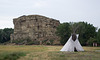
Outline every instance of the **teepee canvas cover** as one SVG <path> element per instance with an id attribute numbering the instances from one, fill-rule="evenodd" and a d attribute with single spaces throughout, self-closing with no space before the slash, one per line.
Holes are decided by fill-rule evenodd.
<path id="1" fill-rule="evenodd" d="M 77 37 L 75 41 L 72 40 L 72 36 L 71 35 L 69 39 L 60 51 L 65 51 L 74 52 L 75 48 L 77 51 L 84 51 L 84 50 L 81 45 L 79 41 L 78 40 L 78 34 L 75 36 Z"/>

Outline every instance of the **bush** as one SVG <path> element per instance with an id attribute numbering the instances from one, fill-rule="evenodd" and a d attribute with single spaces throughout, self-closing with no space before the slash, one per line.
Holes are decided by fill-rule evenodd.
<path id="1" fill-rule="evenodd" d="M 38 41 L 33 41 L 29 38 L 25 38 L 27 39 L 21 39 L 12 41 L 12 43 L 15 43 L 19 45 L 23 45 L 23 44 L 27 45 L 31 45 L 36 44 L 34 45 L 39 45 L 41 43 Z"/>
<path id="2" fill-rule="evenodd" d="M 97 43 L 97 39 L 93 38 L 90 38 L 87 42 L 90 47 L 91 45 L 92 47 L 93 43 Z"/>
<path id="3" fill-rule="evenodd" d="M 53 45 L 54 40 L 50 40 L 51 45 Z"/>
<path id="4" fill-rule="evenodd" d="M 46 45 L 50 45 L 49 41 L 48 43 L 47 41 Z"/>
<path id="5" fill-rule="evenodd" d="M 52 40 L 46 39 L 48 40 L 44 40 L 43 39 L 42 44 L 50 45 L 53 45 L 54 40 Z"/>

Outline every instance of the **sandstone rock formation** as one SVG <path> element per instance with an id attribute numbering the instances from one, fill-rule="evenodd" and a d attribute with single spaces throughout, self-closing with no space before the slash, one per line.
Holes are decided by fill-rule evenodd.
<path id="1" fill-rule="evenodd" d="M 59 21 L 54 19 L 43 16 L 37 15 L 29 15 L 27 16 L 23 16 L 13 19 L 14 27 L 14 32 L 15 33 L 11 34 L 11 41 L 13 42 L 14 41 L 18 41 L 22 40 L 29 39 L 34 42 L 38 42 L 38 44 L 59 44 L 59 39 L 60 39 L 57 35 L 56 37 L 55 31 L 56 33 L 56 27 L 61 23 Z M 27 41 L 26 42 L 27 44 Z"/>

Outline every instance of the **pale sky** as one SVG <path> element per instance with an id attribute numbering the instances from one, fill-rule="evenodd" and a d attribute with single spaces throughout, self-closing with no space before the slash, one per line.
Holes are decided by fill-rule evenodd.
<path id="1" fill-rule="evenodd" d="M 59 20 L 61 23 L 66 22 L 77 22 L 84 21 L 92 24 L 96 27 L 99 27 L 100 29 L 100 0 L 0 0 L 0 29 L 5 28 L 14 28 L 13 25 L 14 27 L 13 22 L 13 18 L 16 18 L 23 15 L 34 15 L 34 14 L 46 16 L 50 18 L 53 18 Z"/>

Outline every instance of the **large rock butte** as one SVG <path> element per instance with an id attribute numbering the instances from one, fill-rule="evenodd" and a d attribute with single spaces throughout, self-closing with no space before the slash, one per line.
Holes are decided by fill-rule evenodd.
<path id="1" fill-rule="evenodd" d="M 57 20 L 43 16 L 37 15 L 29 15 L 27 16 L 23 16 L 13 19 L 14 27 L 14 32 L 15 33 L 11 34 L 11 40 L 12 42 L 16 40 L 18 41 L 21 40 L 29 39 L 34 42 L 38 41 L 39 43 L 37 44 L 59 44 L 60 37 L 59 39 L 58 35 L 57 37 L 55 33 L 56 31 L 57 26 L 61 23 Z"/>

